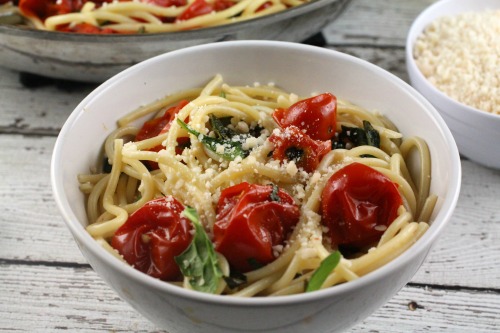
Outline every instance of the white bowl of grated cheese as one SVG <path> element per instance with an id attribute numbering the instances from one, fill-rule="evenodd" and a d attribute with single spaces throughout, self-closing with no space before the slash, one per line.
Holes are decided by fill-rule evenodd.
<path id="1" fill-rule="evenodd" d="M 500 143 L 500 63 L 500 2 L 496 0 L 441 0 L 430 6 L 419 15 L 410 28 L 406 45 L 406 56 L 407 68 L 411 84 L 438 109 L 454 136 L 461 154 L 471 160 L 488 167 L 500 168 L 500 151 L 497 147 Z"/>

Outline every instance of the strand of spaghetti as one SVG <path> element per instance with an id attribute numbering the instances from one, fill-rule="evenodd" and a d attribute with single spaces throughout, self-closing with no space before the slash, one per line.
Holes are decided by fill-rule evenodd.
<path id="1" fill-rule="evenodd" d="M 141 176 L 137 178 L 140 179 L 141 183 L 138 189 L 141 195 L 137 201 L 128 204 L 122 207 L 125 211 L 126 210 L 129 214 L 137 210 L 144 205 L 149 201 L 153 199 L 155 193 L 154 189 L 155 189 L 153 181 L 151 175 L 148 171 L 144 164 L 139 160 L 132 158 L 128 157 L 124 151 L 122 159 L 122 163 L 126 164 L 137 172 Z"/>
<path id="2" fill-rule="evenodd" d="M 306 285 L 305 280 L 300 280 L 296 279 L 288 286 L 268 295 L 269 296 L 282 296 L 296 294 L 303 293 Z M 309 276 L 307 275 L 303 275 L 303 277 Z"/>
<path id="3" fill-rule="evenodd" d="M 278 1 L 274 0 L 255 0 L 247 6 L 242 12 L 240 16 L 243 17 L 254 15 L 258 12 L 259 8 L 263 10 L 269 8 L 273 8 L 279 6 L 285 7 Z M 260 8 L 260 7 L 264 5 L 265 3 L 267 7 L 263 8 Z"/>
<path id="4" fill-rule="evenodd" d="M 377 268 L 382 266 L 386 263 L 395 258 L 405 251 L 410 246 L 416 241 L 416 239 L 420 234 L 419 227 L 417 223 L 410 224 L 401 232 L 395 237 L 385 244 L 380 247 L 376 248 L 359 258 L 351 260 L 351 265 L 350 269 L 358 275 L 363 276 Z M 330 287 L 339 283 L 344 282 L 343 277 L 335 271 L 329 275 L 323 284 L 322 289 Z"/>
<path id="5" fill-rule="evenodd" d="M 274 168 L 262 163 L 253 163 L 257 160 L 246 157 L 240 164 L 235 165 L 235 167 L 226 169 L 213 178 L 210 185 L 211 190 L 217 189 L 223 185 L 236 180 L 240 177 L 253 173 L 265 178 L 267 178 L 275 182 L 288 183 L 293 183 L 295 180 L 293 176 L 285 172 L 280 168 Z"/>
<path id="6" fill-rule="evenodd" d="M 232 294 L 230 294 L 231 296 L 244 297 L 249 297 L 257 295 L 260 292 L 268 288 L 275 280 L 279 278 L 281 272 L 277 272 L 275 273 L 262 278 L 240 290 Z"/>
<path id="7" fill-rule="evenodd" d="M 428 222 L 430 221 L 432 213 L 437 202 L 438 198 L 436 195 L 429 195 L 422 208 L 420 214 L 417 219 L 417 221 Z"/>
<path id="8" fill-rule="evenodd" d="M 417 190 L 404 160 L 400 153 L 391 156 L 390 169 L 394 172 L 404 177 L 410 186 L 413 191 L 416 192 Z M 417 203 L 417 210 L 419 210 L 420 209 Z"/>
<path id="9" fill-rule="evenodd" d="M 96 222 L 101 214 L 99 207 L 99 201 L 105 190 L 109 180 L 110 176 L 108 173 L 106 176 L 102 178 L 98 183 L 96 183 L 92 190 L 87 199 L 87 213 L 88 219 L 91 224 Z"/>
<path id="10" fill-rule="evenodd" d="M 245 273 L 248 282 L 251 283 L 255 281 L 259 280 L 265 277 L 276 273 L 277 272 L 281 273 L 289 263 L 292 259 L 295 253 L 300 246 L 300 242 L 291 242 L 284 250 L 280 256 L 275 260 L 271 263 L 256 270 L 249 272 Z"/>
<path id="11" fill-rule="evenodd" d="M 400 214 L 398 214 L 398 216 L 389 226 L 382 235 L 379 241 L 377 246 L 379 247 L 386 243 L 391 239 L 402 229 L 410 222 L 412 217 L 411 214 L 406 211 L 405 211 Z"/>
<path id="12" fill-rule="evenodd" d="M 117 139 L 115 142 L 113 164 L 108 182 L 103 197 L 103 206 L 105 210 L 116 216 L 111 220 L 100 223 L 89 224 L 86 229 L 92 236 L 106 238 L 113 236 L 115 231 L 124 223 L 128 217 L 127 211 L 117 206 L 113 202 L 113 195 L 116 189 L 119 176 L 121 172 L 122 162 L 120 157 L 123 144 L 123 140 Z"/>
<path id="13" fill-rule="evenodd" d="M 346 152 L 346 156 L 355 157 L 357 157 L 365 155 L 370 155 L 382 160 L 388 162 L 390 161 L 390 157 L 387 153 L 380 149 L 376 147 L 363 145 L 363 146 L 354 147 Z"/>
<path id="14" fill-rule="evenodd" d="M 261 85 L 250 87 L 252 86 L 230 86 L 226 84 L 223 85 L 223 89 L 226 93 L 235 95 L 240 96 L 244 96 L 252 98 L 259 97 L 262 99 L 255 99 L 256 101 L 266 100 L 266 99 L 275 101 L 281 96 L 290 96 L 287 92 L 273 86 L 267 85 Z"/>
<path id="15" fill-rule="evenodd" d="M 337 115 L 342 116 L 348 117 L 346 116 L 356 117 L 356 119 L 362 119 L 367 120 L 374 126 L 383 126 L 383 124 L 379 118 L 373 114 L 366 111 L 357 106 L 338 101 L 337 108 Z M 361 122 L 355 125 L 359 127 L 363 127 Z"/>
<path id="16" fill-rule="evenodd" d="M 122 127 L 136 120 L 152 113 L 158 112 L 160 110 L 181 100 L 186 99 L 192 99 L 199 95 L 201 91 L 201 88 L 195 88 L 193 89 L 189 89 L 178 92 L 164 97 L 140 107 L 134 111 L 121 118 L 117 121 L 118 126 Z"/>
<path id="17" fill-rule="evenodd" d="M 408 205 L 408 209 L 413 216 L 415 216 L 417 207 L 416 197 L 410 186 L 406 180 L 401 176 L 395 173 L 388 169 L 375 167 L 374 169 L 385 175 L 387 177 L 394 183 L 398 184 L 398 189 L 402 195 L 404 201 Z"/>
<path id="18" fill-rule="evenodd" d="M 135 137 L 139 130 L 138 128 L 130 126 L 125 127 L 120 127 L 110 133 L 106 139 L 104 143 L 104 148 L 105 156 L 107 156 L 109 164 L 112 165 L 113 163 L 114 149 L 115 139 L 124 139 L 128 137 Z"/>
<path id="19" fill-rule="evenodd" d="M 259 106 L 265 110 L 271 110 L 267 112 L 265 113 L 271 114 L 278 105 L 274 100 L 266 100 L 256 99 L 248 96 L 244 96 L 232 94 L 226 94 L 225 98 L 229 101 L 243 103 L 247 105 L 258 106 Z M 268 109 L 264 109 L 264 107 L 266 108 Z"/>
<path id="20" fill-rule="evenodd" d="M 407 225 L 394 237 L 386 243 L 361 257 L 352 260 L 352 270 L 361 275 L 364 275 L 382 266 L 396 258 L 415 242 L 419 234 L 419 223 L 412 222 Z"/>
<path id="21" fill-rule="evenodd" d="M 417 185 L 417 206 L 420 211 L 423 206 L 426 199 L 429 195 L 430 189 L 431 169 L 430 160 L 430 153 L 427 145 L 421 138 L 417 137 L 411 137 L 404 140 L 400 148 L 403 158 L 406 160 L 408 156 L 413 149 L 417 150 L 420 157 L 421 168 L 416 181 Z"/>
<path id="22" fill-rule="evenodd" d="M 155 15 L 159 17 L 175 17 L 181 14 L 188 6 L 188 4 L 184 6 L 174 6 L 166 7 L 155 5 L 151 3 L 143 2 L 131 1 L 126 2 L 117 2 L 109 3 L 102 7 L 97 10 L 106 11 L 121 13 L 125 12 L 144 11 Z"/>
<path id="23" fill-rule="evenodd" d="M 191 29 L 217 23 L 218 24 L 224 24 L 232 22 L 229 19 L 240 13 L 247 5 L 254 0 L 244 0 L 222 11 L 215 12 L 205 15 L 197 16 L 187 20 L 181 21 L 177 21 L 174 23 L 165 23 L 161 25 L 145 23 L 136 25 L 126 24 L 111 24 L 106 26 L 112 29 L 119 31 L 132 31 L 138 27 L 144 28 L 147 32 L 168 32 Z"/>
<path id="24" fill-rule="evenodd" d="M 126 262 L 122 256 L 104 239 L 102 237 L 98 237 L 94 240 L 108 252 L 114 256 L 116 258 L 125 263 L 127 263 Z"/>
<path id="25" fill-rule="evenodd" d="M 271 293 L 277 292 L 279 290 L 285 288 L 293 281 L 297 274 L 301 274 L 302 272 L 311 270 L 319 266 L 321 260 L 317 257 L 309 258 L 305 259 L 301 257 L 300 250 L 296 252 L 296 253 L 284 272 L 279 279 L 267 288 L 266 292 Z"/>

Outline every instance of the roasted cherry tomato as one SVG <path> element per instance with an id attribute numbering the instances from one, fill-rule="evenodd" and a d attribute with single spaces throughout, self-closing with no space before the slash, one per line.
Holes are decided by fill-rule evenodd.
<path id="1" fill-rule="evenodd" d="M 286 238 L 298 221 L 299 217 L 299 209 L 290 195 L 275 186 L 251 184 L 244 182 L 223 190 L 217 205 L 217 211 L 216 222 L 214 226 L 214 241 L 216 251 L 222 253 L 233 267 L 242 273 L 255 269 L 259 266 L 272 262 L 275 258 L 272 247 L 283 245 Z"/>
<path id="2" fill-rule="evenodd" d="M 91 0 L 19 0 L 18 6 L 22 14 L 29 17 L 37 17 L 43 21 L 50 16 L 70 13 L 80 11 L 84 4 Z M 98 8 L 104 3 L 110 2 L 113 0 L 92 0 Z"/>
<path id="3" fill-rule="evenodd" d="M 168 281 L 178 280 L 182 278 L 180 270 L 174 259 L 188 247 L 193 237 L 191 233 L 192 226 L 187 218 L 180 216 L 185 207 L 173 197 L 165 197 L 150 201 L 138 210 L 129 216 L 128 220 L 116 232 L 112 239 L 111 244 L 131 266 L 153 277 Z"/>
<path id="4" fill-rule="evenodd" d="M 71 27 L 69 25 L 63 26 L 58 26 L 57 29 L 58 31 L 67 32 L 71 32 L 85 34 L 112 34 L 117 32 L 109 28 L 102 28 L 86 23 L 81 23 Z"/>
<path id="5" fill-rule="evenodd" d="M 186 10 L 177 17 L 177 21 L 181 21 L 191 19 L 195 17 L 208 14 L 214 11 L 220 11 L 228 8 L 236 4 L 230 0 L 216 0 L 211 3 L 204 0 L 195 0 Z"/>
<path id="6" fill-rule="evenodd" d="M 397 210 L 402 204 L 402 198 L 395 183 L 381 173 L 366 165 L 354 162 L 344 167 L 331 176 L 327 182 L 321 196 L 321 206 L 322 224 L 328 228 L 328 234 L 332 241 L 332 246 L 343 245 L 355 249 L 363 248 L 371 245 L 379 239 L 384 231 L 394 220 L 397 216 Z"/>
<path id="7" fill-rule="evenodd" d="M 285 128 L 293 125 L 306 132 L 313 140 L 329 140 L 335 135 L 336 127 L 336 119 L 337 101 L 335 96 L 329 93 L 324 93 L 314 97 L 302 100 L 294 104 L 287 109 L 279 108 L 274 111 L 273 116 L 275 120 L 281 127 Z"/>
<path id="8" fill-rule="evenodd" d="M 154 137 L 167 132 L 170 128 L 172 122 L 175 118 L 177 114 L 183 107 L 190 102 L 186 100 L 181 100 L 177 105 L 167 109 L 162 117 L 152 119 L 144 123 L 144 124 L 136 136 L 134 141 L 140 141 Z M 176 153 L 178 154 L 182 153 L 182 149 L 187 146 L 189 138 L 186 139 L 182 138 L 178 138 L 177 141 L 178 145 L 176 148 Z M 149 161 L 151 162 L 148 163 L 151 169 L 158 169 L 158 163 Z M 150 151 L 155 151 L 157 152 L 165 148 L 161 145 L 151 148 Z"/>
<path id="9" fill-rule="evenodd" d="M 183 6 L 187 4 L 187 0 L 145 0 L 147 1 L 142 1 L 144 2 L 152 4 L 163 7 L 173 7 L 171 6 L 178 7 Z"/>
<path id="10" fill-rule="evenodd" d="M 274 159 L 282 161 L 286 160 L 291 161 L 295 161 L 297 167 L 302 168 L 307 172 L 311 172 L 315 170 L 321 160 L 331 149 L 331 141 L 320 141 L 312 139 L 298 128 L 292 125 L 283 129 L 278 135 L 274 133 L 269 137 L 269 141 L 274 144 L 275 148 L 272 155 Z"/>
<path id="11" fill-rule="evenodd" d="M 210 4 L 204 0 L 195 0 L 186 10 L 177 17 L 177 20 L 180 21 L 186 20 L 199 16 L 211 13 L 214 10 L 211 4 Z"/>

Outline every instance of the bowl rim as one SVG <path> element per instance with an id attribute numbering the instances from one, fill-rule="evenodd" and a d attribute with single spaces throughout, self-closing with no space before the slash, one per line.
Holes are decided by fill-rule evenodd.
<path id="1" fill-rule="evenodd" d="M 455 109 L 460 108 L 470 113 L 496 121 L 500 119 L 500 115 L 485 111 L 463 103 L 450 97 L 430 82 L 420 70 L 416 63 L 415 59 L 413 55 L 415 43 L 417 39 L 428 25 L 439 17 L 454 15 L 457 14 L 448 14 L 444 13 L 433 18 L 428 17 L 433 16 L 436 12 L 440 12 L 443 8 L 450 7 L 457 8 L 457 0 L 439 0 L 426 8 L 415 18 L 408 31 L 405 45 L 406 55 L 406 62 L 409 72 L 411 71 L 416 77 L 423 84 L 437 97 L 441 99 L 445 102 L 451 104 L 451 107 Z M 481 7 L 485 3 L 493 3 L 500 10 L 500 2 L 496 2 L 489 0 L 476 0 L 474 1 L 460 1 L 463 3 L 472 4 L 471 6 L 475 8 Z M 444 112 L 448 115 L 455 118 L 460 117 L 454 112 L 449 112 L 441 108 L 438 110 Z M 462 13 L 474 11 L 473 9 L 463 8 L 456 13 Z"/>
<path id="2" fill-rule="evenodd" d="M 216 41 L 224 41 L 228 35 L 245 29 L 252 26 L 265 25 L 289 19 L 305 14 L 333 3 L 339 3 L 344 6 L 352 0 L 313 0 L 309 2 L 278 12 L 242 21 L 216 26 L 197 29 L 180 31 L 136 34 L 83 34 L 55 31 L 41 30 L 27 27 L 12 25 L 0 25 L 0 34 L 19 36 L 27 36 L 38 39 L 66 42 L 88 43 L 133 42 L 176 40 L 180 40 L 210 38 L 221 35 Z"/>
<path id="3" fill-rule="evenodd" d="M 450 220 L 458 200 L 461 184 L 461 165 L 457 147 L 450 131 L 437 111 L 421 94 L 408 84 L 396 76 L 369 62 L 334 50 L 291 42 L 273 41 L 231 41 L 198 45 L 166 53 L 149 59 L 130 67 L 103 83 L 87 96 L 73 111 L 62 128 L 54 146 L 50 174 L 53 196 L 63 219 L 76 241 L 114 270 L 130 279 L 163 293 L 199 302 L 244 307 L 261 307 L 311 302 L 327 298 L 357 289 L 364 285 L 368 285 L 386 277 L 411 261 L 421 253 L 428 252 L 443 229 Z M 96 242 L 79 222 L 64 194 L 64 183 L 59 164 L 62 145 L 62 139 L 70 130 L 75 121 L 83 110 L 83 106 L 101 92 L 114 83 L 123 79 L 131 72 L 136 70 L 146 62 L 151 63 L 160 59 L 181 56 L 187 52 L 196 52 L 203 53 L 213 48 L 222 48 L 237 47 L 242 45 L 254 47 L 290 48 L 296 51 L 316 52 L 320 54 L 347 59 L 369 70 L 383 75 L 390 81 L 398 84 L 402 90 L 412 95 L 431 114 L 443 133 L 445 141 L 450 147 L 449 153 L 454 167 L 449 172 L 450 180 L 449 194 L 443 199 L 442 210 L 438 212 L 435 219 L 428 230 L 410 248 L 399 256 L 383 266 L 355 280 L 310 293 L 303 293 L 295 295 L 248 298 L 221 296 L 203 293 L 198 291 L 188 290 L 151 277 L 118 260 L 104 249 Z"/>

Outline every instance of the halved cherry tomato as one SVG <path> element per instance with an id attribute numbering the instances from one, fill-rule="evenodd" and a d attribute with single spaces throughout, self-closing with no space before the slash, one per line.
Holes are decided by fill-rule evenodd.
<path id="1" fill-rule="evenodd" d="M 185 207 L 174 198 L 170 196 L 150 201 L 138 210 L 129 216 L 128 220 L 115 233 L 111 242 L 112 247 L 116 249 L 131 266 L 153 277 L 168 281 L 180 280 L 182 275 L 174 257 L 182 253 L 190 245 L 193 235 L 189 232 L 192 228 L 191 224 L 187 218 L 180 216 Z"/>
<path id="2" fill-rule="evenodd" d="M 175 118 L 177 114 L 183 107 L 190 102 L 186 100 L 182 100 L 175 106 L 171 107 L 167 109 L 162 117 L 152 119 L 144 123 L 144 124 L 136 136 L 134 141 L 140 141 L 154 137 L 167 132 L 170 128 L 172 122 Z M 177 141 L 178 145 L 176 148 L 176 153 L 178 154 L 182 153 L 182 147 L 186 147 L 188 138 L 187 139 L 178 138 Z M 161 145 L 151 148 L 150 151 L 155 151 L 157 152 L 165 148 Z M 150 161 L 149 164 L 151 169 L 158 169 L 158 163 Z"/>
<path id="3" fill-rule="evenodd" d="M 204 0 L 195 0 L 186 10 L 177 17 L 177 21 L 181 21 L 191 19 L 195 17 L 208 14 L 214 11 L 220 11 L 228 8 L 234 5 L 235 2 L 228 0 L 215 0 L 212 4 Z"/>
<path id="4" fill-rule="evenodd" d="M 91 1 L 95 3 L 96 7 L 100 7 L 104 3 L 108 3 L 113 0 L 19 0 L 18 6 L 22 14 L 29 17 L 37 17 L 43 21 L 50 16 L 64 14 L 80 11 L 80 10 L 86 2 Z"/>
<path id="5" fill-rule="evenodd" d="M 177 17 L 177 21 L 181 21 L 190 19 L 199 16 L 211 13 L 214 10 L 211 4 L 210 4 L 204 0 L 195 0 L 186 10 Z"/>
<path id="6" fill-rule="evenodd" d="M 86 23 L 81 23 L 69 28 L 69 25 L 62 26 L 58 26 L 57 29 L 59 31 L 66 32 L 70 32 L 86 34 L 110 34 L 117 33 L 117 32 L 109 28 L 102 28 Z"/>
<path id="7" fill-rule="evenodd" d="M 294 104 L 287 109 L 279 108 L 274 111 L 273 116 L 275 120 L 281 127 L 285 128 L 293 125 L 306 132 L 313 140 L 329 140 L 335 135 L 336 127 L 336 119 L 337 101 L 335 96 L 329 93 L 324 93 L 314 97 L 302 100 Z"/>
<path id="8" fill-rule="evenodd" d="M 274 159 L 282 161 L 286 160 L 290 161 L 294 160 L 298 168 L 302 168 L 307 172 L 311 172 L 315 170 L 321 160 L 331 149 L 331 141 L 324 141 L 314 140 L 298 128 L 292 125 L 283 129 L 278 135 L 274 133 L 269 137 L 269 141 L 274 144 L 275 148 L 272 155 Z"/>
<path id="9" fill-rule="evenodd" d="M 173 6 L 178 7 L 183 6 L 187 4 L 187 0 L 146 0 L 142 2 L 153 4 L 162 7 L 171 7 Z"/>
<path id="10" fill-rule="evenodd" d="M 355 249 L 364 248 L 379 240 L 383 232 L 394 220 L 397 216 L 397 210 L 402 204 L 402 198 L 395 183 L 381 173 L 370 167 L 363 164 L 354 162 L 344 167 L 331 176 L 327 182 L 321 197 L 321 206 L 322 224 L 328 228 L 328 234 L 332 241 L 332 246 L 343 245 Z"/>
<path id="11" fill-rule="evenodd" d="M 299 210 L 292 197 L 281 189 L 277 190 L 277 187 L 251 184 L 244 182 L 223 190 L 217 205 L 217 215 L 214 227 L 214 241 L 216 251 L 222 253 L 233 267 L 241 272 L 246 272 L 257 268 L 256 265 L 264 265 L 274 261 L 273 246 L 283 245 L 286 238 L 298 221 L 300 215 Z"/>

